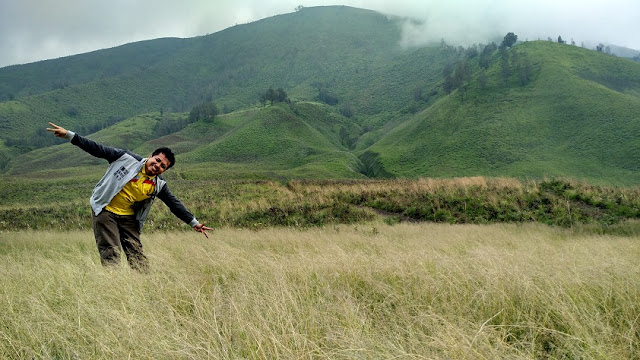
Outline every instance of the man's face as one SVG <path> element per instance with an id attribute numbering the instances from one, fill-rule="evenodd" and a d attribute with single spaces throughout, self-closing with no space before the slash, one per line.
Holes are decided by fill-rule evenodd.
<path id="1" fill-rule="evenodd" d="M 159 175 L 166 171 L 170 164 L 169 160 L 165 157 L 164 153 L 160 153 L 156 155 L 150 155 L 145 164 L 145 171 L 148 175 L 155 176 Z"/>

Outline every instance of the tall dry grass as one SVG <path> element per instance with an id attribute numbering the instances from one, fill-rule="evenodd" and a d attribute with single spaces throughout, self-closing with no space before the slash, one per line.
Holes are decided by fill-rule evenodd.
<path id="1" fill-rule="evenodd" d="M 640 313 L 640 238 L 598 235 L 534 224 L 511 225 L 370 224 L 306 229 L 216 230 L 208 240 L 196 233 L 158 232 L 142 236 L 153 270 L 148 274 L 135 273 L 125 265 L 109 269 L 101 268 L 90 232 L 5 232 L 0 234 L 0 358 L 80 358 L 191 359 L 354 358 L 479 359 L 512 358 L 637 358 L 640 351 L 639 317 Z"/>

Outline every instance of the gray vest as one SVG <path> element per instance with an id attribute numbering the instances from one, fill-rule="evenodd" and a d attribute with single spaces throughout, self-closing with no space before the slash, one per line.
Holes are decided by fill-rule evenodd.
<path id="1" fill-rule="evenodd" d="M 98 215 L 111 201 L 116 194 L 121 191 L 124 186 L 140 172 L 146 159 L 138 160 L 129 154 L 126 153 L 110 164 L 105 174 L 95 186 L 90 199 L 90 204 L 95 215 Z M 156 176 L 154 179 L 156 183 L 155 190 L 151 197 L 135 205 L 136 218 L 140 223 L 140 230 L 149 213 L 152 204 L 158 193 L 167 182 Z"/>

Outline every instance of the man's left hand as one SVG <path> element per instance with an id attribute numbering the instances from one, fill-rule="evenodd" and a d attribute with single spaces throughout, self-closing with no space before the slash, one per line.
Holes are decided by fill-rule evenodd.
<path id="1" fill-rule="evenodd" d="M 206 238 L 209 238 L 207 233 L 206 232 L 206 231 L 211 230 L 213 230 L 213 228 L 208 227 L 203 224 L 205 223 L 201 223 L 194 226 L 193 229 L 198 232 L 200 232 L 204 234 Z"/>

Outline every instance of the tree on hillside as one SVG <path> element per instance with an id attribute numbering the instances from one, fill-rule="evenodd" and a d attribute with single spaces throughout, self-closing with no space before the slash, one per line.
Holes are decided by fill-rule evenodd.
<path id="1" fill-rule="evenodd" d="M 469 65 L 466 60 L 462 60 L 456 63 L 456 67 L 454 73 L 454 84 L 455 88 L 459 89 L 463 100 L 468 88 L 468 84 L 471 79 L 471 70 Z"/>
<path id="2" fill-rule="evenodd" d="M 187 118 L 179 117 L 181 118 L 173 118 L 169 116 L 165 117 L 161 116 L 154 128 L 154 136 L 159 137 L 167 135 L 181 130 L 189 124 L 190 120 Z"/>
<path id="3" fill-rule="evenodd" d="M 275 90 L 271 86 L 266 92 L 262 94 L 260 98 L 260 101 L 264 106 L 268 100 L 272 106 L 274 102 L 282 102 L 289 103 L 290 101 L 284 89 L 281 87 Z"/>
<path id="4" fill-rule="evenodd" d="M 336 105 L 339 101 L 337 95 L 336 95 L 325 88 L 323 88 L 319 90 L 319 92 L 318 99 L 323 102 L 329 105 Z"/>
<path id="5" fill-rule="evenodd" d="M 289 102 L 289 100 L 288 96 L 283 88 L 278 88 L 276 91 L 276 101 L 279 102 Z"/>
<path id="6" fill-rule="evenodd" d="M 443 69 L 443 73 L 444 77 L 442 85 L 445 93 L 448 94 L 459 88 L 463 101 L 467 90 L 468 90 L 468 86 L 471 79 L 471 68 L 469 64 L 464 58 L 455 63 L 455 68 L 453 62 L 448 62 Z"/>
<path id="7" fill-rule="evenodd" d="M 272 105 L 273 103 L 273 99 L 275 99 L 275 91 L 271 86 L 266 92 L 260 95 L 260 103 L 264 106 L 265 106 L 267 101 L 270 101 Z"/>
<path id="8" fill-rule="evenodd" d="M 335 105 L 339 103 L 338 97 L 334 93 L 329 90 L 335 83 L 335 81 L 329 82 L 314 81 L 311 85 L 317 88 L 318 92 L 318 100 L 323 102 L 329 105 Z"/>
<path id="9" fill-rule="evenodd" d="M 450 94 L 455 88 L 455 83 L 454 78 L 450 75 L 452 74 L 447 74 L 444 79 L 443 84 L 443 89 L 446 94 Z"/>
<path id="10" fill-rule="evenodd" d="M 511 51 L 511 67 L 513 68 L 517 68 L 518 65 L 520 60 L 519 58 L 519 54 L 516 48 Z"/>
<path id="11" fill-rule="evenodd" d="M 483 68 L 482 68 L 478 77 L 477 81 L 478 85 L 478 89 L 483 90 L 488 87 L 488 79 L 486 74 L 486 70 Z"/>
<path id="12" fill-rule="evenodd" d="M 513 32 L 509 32 L 504 38 L 502 43 L 500 47 L 503 48 L 509 48 L 513 46 L 516 43 L 517 39 L 517 34 L 516 36 Z"/>
<path id="13" fill-rule="evenodd" d="M 508 79 L 511 71 L 509 61 L 509 56 L 505 48 L 501 48 L 500 50 L 501 62 L 501 78 L 504 86 L 506 87 L 508 83 Z"/>
<path id="14" fill-rule="evenodd" d="M 213 101 L 207 101 L 209 102 L 202 103 L 195 106 L 192 109 L 189 116 L 189 122 L 192 123 L 198 121 L 211 121 L 220 113 L 216 105 Z"/>
<path id="15" fill-rule="evenodd" d="M 452 75 L 453 71 L 453 64 L 450 60 L 445 66 L 443 69 L 444 80 L 443 83 L 443 89 L 446 94 L 450 94 L 455 88 L 455 83 L 454 79 Z"/>
<path id="16" fill-rule="evenodd" d="M 471 45 L 473 46 L 469 46 L 465 51 L 465 56 L 470 59 L 474 58 L 474 57 L 478 56 L 479 52 L 477 46 L 475 45 Z"/>
<path id="17" fill-rule="evenodd" d="M 452 74 L 454 69 L 454 62 L 450 60 L 448 60 L 443 69 L 443 76 L 446 77 Z"/>
<path id="18" fill-rule="evenodd" d="M 354 111 L 352 106 L 350 103 L 346 103 L 341 106 L 339 112 L 344 116 L 348 118 L 350 118 L 354 116 Z"/>
<path id="19" fill-rule="evenodd" d="M 479 64 L 482 68 L 487 69 L 488 69 L 491 61 L 492 54 L 496 51 L 498 47 L 497 46 L 493 41 L 492 43 L 485 46 L 482 51 L 479 58 Z"/>
<path id="20" fill-rule="evenodd" d="M 524 53 L 520 56 L 520 60 L 517 64 L 517 70 L 520 83 L 523 86 L 529 83 L 531 79 L 532 67 L 531 62 L 527 54 L 528 53 Z"/>

